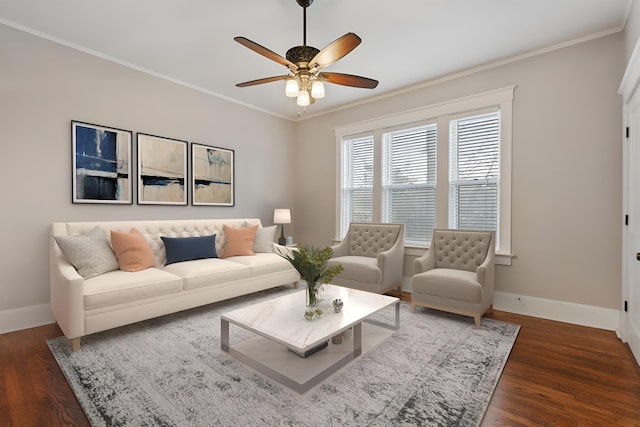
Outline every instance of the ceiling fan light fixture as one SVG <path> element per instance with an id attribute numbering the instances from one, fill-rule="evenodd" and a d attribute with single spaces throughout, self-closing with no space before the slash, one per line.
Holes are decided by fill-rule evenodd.
<path id="1" fill-rule="evenodd" d="M 297 97 L 297 105 L 300 106 L 305 107 L 309 105 L 310 103 L 310 97 L 308 91 L 305 89 L 300 91 Z"/>
<path id="2" fill-rule="evenodd" d="M 373 89 L 378 85 L 378 81 L 368 78 L 350 74 L 331 72 L 321 72 L 320 70 L 333 64 L 355 49 L 363 41 L 354 33 L 348 32 L 320 50 L 306 44 L 306 9 L 314 0 L 295 0 L 303 9 L 303 41 L 302 45 L 291 47 L 286 53 L 286 58 L 242 36 L 233 37 L 235 41 L 270 60 L 286 67 L 289 74 L 263 78 L 236 84 L 237 87 L 245 87 L 285 80 L 285 95 L 296 99 L 298 106 L 305 107 L 314 103 L 316 99 L 325 97 L 324 83 L 328 83 L 352 87 Z"/>
<path id="3" fill-rule="evenodd" d="M 324 85 L 321 80 L 316 80 L 312 83 L 311 88 L 311 96 L 315 99 L 323 98 L 325 95 L 325 90 Z"/>
<path id="4" fill-rule="evenodd" d="M 300 91 L 299 88 L 299 83 L 297 79 L 295 78 L 288 78 L 286 81 L 285 91 L 285 95 L 288 97 L 296 97 L 298 96 Z"/>

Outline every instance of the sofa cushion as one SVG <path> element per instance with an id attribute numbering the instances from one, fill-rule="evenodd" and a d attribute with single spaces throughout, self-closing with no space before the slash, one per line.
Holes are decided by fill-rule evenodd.
<path id="1" fill-rule="evenodd" d="M 217 258 L 215 245 L 216 235 L 193 237 L 172 237 L 162 236 L 161 238 L 165 246 L 167 260 L 165 265 L 169 265 L 175 263 L 200 259 L 213 258 Z"/>
<path id="2" fill-rule="evenodd" d="M 366 256 L 344 256 L 330 259 L 328 262 L 328 266 L 342 265 L 345 269 L 338 275 L 341 279 L 372 283 L 381 283 L 382 278 L 381 271 L 377 264 L 377 260 L 378 259 Z"/>
<path id="3" fill-rule="evenodd" d="M 273 252 L 273 246 L 277 225 L 265 227 L 258 227 L 256 231 L 255 238 L 253 244 L 253 251 L 256 253 L 269 253 Z"/>
<path id="4" fill-rule="evenodd" d="M 250 276 L 254 277 L 259 275 L 285 271 L 293 268 L 290 263 L 275 253 L 258 253 L 253 256 L 235 256 L 228 259 L 229 261 L 238 263 L 248 267 L 250 272 Z"/>
<path id="5" fill-rule="evenodd" d="M 113 271 L 85 280 L 84 285 L 84 306 L 86 310 L 159 296 L 182 291 L 182 279 L 158 268 L 150 268 L 137 272 L 130 272 L 119 270 Z"/>
<path id="6" fill-rule="evenodd" d="M 249 268 L 241 264 L 221 259 L 211 258 L 207 259 L 195 260 L 172 264 L 164 267 L 165 271 L 170 273 L 183 279 L 183 287 L 185 290 L 225 283 L 250 277 Z"/>
<path id="7" fill-rule="evenodd" d="M 60 249 L 67 261 L 75 267 L 79 275 L 86 279 L 108 272 L 119 269 L 118 262 L 106 236 L 99 226 L 97 226 L 85 234 L 78 235 L 54 236 L 55 239 Z"/>
<path id="8" fill-rule="evenodd" d="M 433 296 L 472 303 L 477 303 L 481 301 L 482 291 L 481 285 L 477 282 L 475 273 L 464 270 L 460 270 L 441 268 L 436 268 L 413 276 L 412 281 L 412 293 L 419 294 L 424 294 L 427 296 Z"/>
<path id="9" fill-rule="evenodd" d="M 223 226 L 226 242 L 224 250 L 222 254 L 222 258 L 227 258 L 233 256 L 247 256 L 254 255 L 253 244 L 258 226 L 257 224 L 253 226 L 241 228 L 235 228 L 224 224 Z"/>
<path id="10" fill-rule="evenodd" d="M 140 231 L 133 227 L 128 233 L 111 230 L 111 243 L 119 264 L 120 270 L 133 272 L 143 270 L 147 268 L 155 266 L 155 261 L 153 251 Z"/>

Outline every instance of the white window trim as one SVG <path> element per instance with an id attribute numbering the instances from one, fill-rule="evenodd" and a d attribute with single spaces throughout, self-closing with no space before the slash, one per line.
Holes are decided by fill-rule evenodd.
<path id="1" fill-rule="evenodd" d="M 339 236 L 342 174 L 341 143 L 343 137 L 372 131 L 379 136 L 382 129 L 429 120 L 438 120 L 438 149 L 448 149 L 448 121 L 451 116 L 455 116 L 471 111 L 497 106 L 501 110 L 500 194 L 499 219 L 500 249 L 496 256 L 496 264 L 510 265 L 513 257 L 511 242 L 511 202 L 512 160 L 512 119 L 515 85 L 498 89 L 443 102 L 420 108 L 393 114 L 334 128 L 337 146 L 336 167 L 339 174 L 336 181 L 336 228 L 334 233 L 337 240 Z M 448 204 L 437 203 L 437 227 L 446 227 L 448 222 Z M 448 167 L 442 167 L 438 164 L 437 181 L 448 182 Z M 405 255 L 422 255 L 426 248 L 406 246 Z M 448 198 L 448 186 L 439 186 L 443 194 L 438 193 L 436 197 L 438 201 L 443 197 Z M 374 216 L 380 208 L 374 190 Z"/>

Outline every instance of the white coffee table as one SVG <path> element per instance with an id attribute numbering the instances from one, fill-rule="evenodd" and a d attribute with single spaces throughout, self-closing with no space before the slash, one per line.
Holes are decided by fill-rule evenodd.
<path id="1" fill-rule="evenodd" d="M 306 289 L 226 313 L 221 316 L 221 349 L 260 372 L 299 393 L 304 393 L 321 382 L 359 356 L 365 351 L 369 350 L 399 328 L 399 298 L 391 297 L 327 284 L 320 305 L 323 315 L 311 321 L 304 319 Z M 346 339 L 340 346 L 329 343 L 329 347 L 305 358 L 293 353 L 302 354 L 353 327 L 353 337 Z M 255 333 L 256 337 L 230 346 L 229 323 Z M 368 319 L 372 314 L 395 304 L 395 323 L 388 324 Z M 334 298 L 339 298 L 345 303 L 342 311 L 336 314 L 330 304 Z M 372 325 L 365 333 L 363 342 L 363 322 Z"/>

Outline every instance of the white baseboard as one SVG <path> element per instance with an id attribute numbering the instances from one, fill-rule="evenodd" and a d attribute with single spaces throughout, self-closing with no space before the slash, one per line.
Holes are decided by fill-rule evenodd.
<path id="1" fill-rule="evenodd" d="M 0 334 L 12 332 L 55 323 L 55 321 L 51 313 L 50 304 L 39 305 L 0 311 Z"/>
<path id="2" fill-rule="evenodd" d="M 494 294 L 494 303 L 493 307 L 497 310 L 562 322 L 608 330 L 617 332 L 620 328 L 620 310 L 610 309 L 606 308 L 527 296 L 496 291 Z"/>

